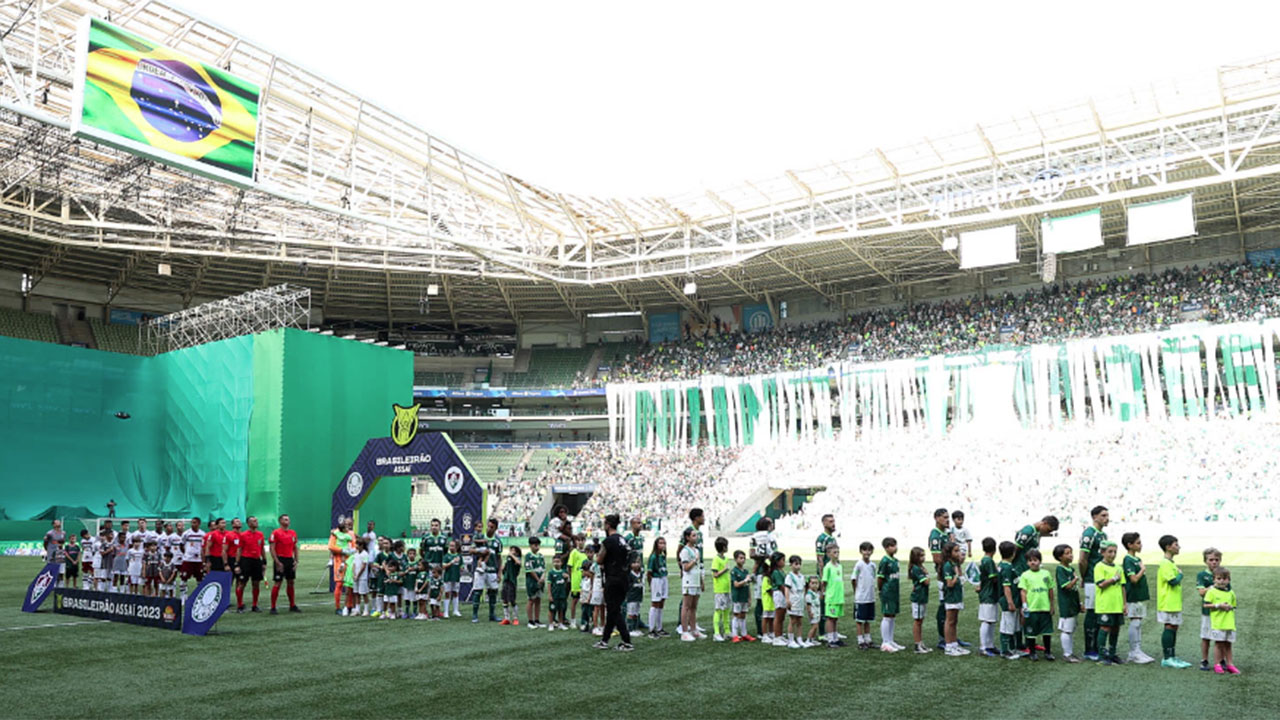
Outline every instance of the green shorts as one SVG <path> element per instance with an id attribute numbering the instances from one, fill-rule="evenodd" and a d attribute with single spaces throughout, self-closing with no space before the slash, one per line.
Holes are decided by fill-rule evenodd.
<path id="1" fill-rule="evenodd" d="M 881 595 L 881 614 L 887 616 L 896 616 L 899 612 L 899 598 L 896 596 Z"/>
<path id="2" fill-rule="evenodd" d="M 551 598 L 549 605 L 549 612 L 554 613 L 565 610 L 566 608 L 566 602 L 565 598 Z"/>
<path id="3" fill-rule="evenodd" d="M 1099 626 L 1112 627 L 1121 627 L 1124 623 L 1124 617 L 1123 613 L 1110 613 L 1108 614 L 1099 614 L 1097 619 Z"/>
<path id="4" fill-rule="evenodd" d="M 837 604 L 827 603 L 824 608 L 824 616 L 828 618 L 838 619 L 843 615 L 843 604 Z"/>
<path id="5" fill-rule="evenodd" d="M 526 591 L 527 599 L 530 600 L 540 599 L 541 597 L 543 586 L 533 582 L 526 582 Z"/>
<path id="6" fill-rule="evenodd" d="M 1051 612 L 1043 611 L 1029 612 L 1025 618 L 1023 631 L 1025 636 L 1041 636 L 1053 634 Z"/>

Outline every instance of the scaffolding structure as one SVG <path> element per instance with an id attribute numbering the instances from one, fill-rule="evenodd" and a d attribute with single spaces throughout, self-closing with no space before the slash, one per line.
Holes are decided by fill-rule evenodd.
<path id="1" fill-rule="evenodd" d="M 311 306 L 311 289 L 284 283 L 207 303 L 150 320 L 144 326 L 147 347 L 153 355 L 226 339 L 286 327 L 309 329 Z"/>

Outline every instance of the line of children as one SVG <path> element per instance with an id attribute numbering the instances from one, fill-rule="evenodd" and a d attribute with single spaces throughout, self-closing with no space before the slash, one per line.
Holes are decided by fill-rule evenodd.
<path id="1" fill-rule="evenodd" d="M 1074 550 L 1066 543 L 1054 547 L 1055 574 L 1043 569 L 1040 550 L 1028 547 L 1023 556 L 1027 567 L 1020 572 L 1012 563 L 1017 546 L 987 537 L 981 543 L 983 558 L 975 565 L 982 655 L 1053 660 L 1052 639 L 1055 613 L 1064 662 L 1077 663 L 1073 637 L 1082 608 L 1082 578 L 1073 565 Z M 458 588 L 463 560 L 457 540 L 450 540 L 440 563 L 429 563 L 401 541 L 379 540 L 379 551 L 371 558 L 367 539 L 360 537 L 346 579 L 351 617 L 438 619 L 458 613 Z M 541 628 L 541 597 L 549 596 L 547 630 L 576 627 L 600 635 L 603 622 L 603 584 L 595 557 L 599 549 L 578 535 L 568 553 L 555 553 L 548 571 L 537 537 L 530 539 L 528 555 L 512 546 L 502 572 L 503 624 L 519 625 L 516 584 L 524 573 L 529 627 Z M 821 576 L 805 577 L 801 559 L 774 551 L 762 565 L 760 596 L 767 644 L 794 649 L 820 645 L 843 647 L 836 625 L 844 612 L 844 580 L 837 544 L 829 542 Z M 1120 538 L 1126 554 L 1120 562 L 1116 543 L 1101 539 L 1092 575 L 1100 662 L 1105 666 L 1155 661 L 1141 650 L 1141 631 L 1149 595 L 1140 534 L 1130 532 Z M 72 537 L 59 558 L 86 568 L 85 586 L 172 596 L 178 571 L 173 552 L 161 551 L 158 542 L 122 532 L 94 540 L 85 530 L 82 546 Z M 879 563 L 871 563 L 873 544 L 861 542 L 851 578 L 859 649 L 870 649 L 877 596 L 881 605 L 880 649 L 886 653 L 906 649 L 894 641 L 900 589 L 896 539 L 884 538 Z M 1204 550 L 1205 569 L 1196 576 L 1201 610 L 1202 669 L 1222 674 L 1240 674 L 1233 657 L 1237 600 L 1218 550 Z M 712 627 L 717 641 L 756 642 L 746 629 L 754 577 L 741 550 L 728 557 L 728 540 L 717 537 L 711 569 L 715 602 Z M 638 554 L 631 562 L 625 612 L 629 629 L 638 629 L 645 584 L 650 588 L 649 637 L 666 637 L 661 616 L 668 596 L 666 540 L 658 536 L 646 564 Z M 1182 609 L 1182 574 L 1174 560 L 1180 549 L 1176 538 L 1167 534 L 1158 540 L 1163 556 L 1157 575 L 1157 606 L 1164 668 L 1190 667 L 1174 653 Z M 936 577 L 942 588 L 946 655 L 968 655 L 956 639 L 959 612 L 964 609 L 965 552 L 958 542 L 942 545 L 943 563 Z M 925 549 L 914 547 L 908 561 L 914 652 L 930 653 L 922 638 L 932 576 L 924 567 Z M 682 561 L 684 595 L 701 583 L 692 549 Z M 1119 629 L 1127 620 L 1130 652 L 1124 661 L 1117 655 Z M 582 604 L 581 620 L 571 623 L 570 597 Z M 696 604 L 687 599 L 686 612 L 696 618 Z M 1000 633 L 999 651 L 995 644 L 996 622 Z M 125 568 L 117 580 L 118 562 Z"/>

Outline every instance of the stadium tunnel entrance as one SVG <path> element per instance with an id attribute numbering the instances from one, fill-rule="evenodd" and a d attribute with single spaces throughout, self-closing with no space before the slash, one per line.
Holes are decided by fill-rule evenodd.
<path id="1" fill-rule="evenodd" d="M 572 484 L 552 485 L 546 496 L 530 518 L 530 534 L 545 535 L 552 515 L 552 510 L 560 505 L 564 505 L 569 517 L 577 518 L 581 511 L 596 489 L 596 484 L 586 483 L 582 484 Z"/>
<path id="2" fill-rule="evenodd" d="M 380 534 L 398 537 L 401 532 L 410 533 L 411 489 L 414 478 L 430 478 L 452 506 L 453 518 L 451 536 L 459 539 L 484 527 L 487 492 L 448 434 L 437 432 L 416 432 L 402 444 L 389 437 L 371 438 L 366 444 L 333 491 L 330 527 L 336 527 L 340 518 L 351 517 L 359 523 L 362 515 L 379 523 Z M 464 571 L 461 581 L 464 597 L 470 594 L 471 575 Z M 355 529 L 358 534 L 362 528 L 356 523 Z"/>
<path id="3" fill-rule="evenodd" d="M 775 520 L 783 515 L 796 512 L 802 508 L 815 493 L 826 488 L 820 486 L 778 489 L 774 488 L 765 488 L 751 495 L 730 514 L 726 526 L 722 528 L 712 528 L 718 532 L 730 532 L 750 534 L 756 531 L 756 523 L 763 517 L 768 517 Z"/>

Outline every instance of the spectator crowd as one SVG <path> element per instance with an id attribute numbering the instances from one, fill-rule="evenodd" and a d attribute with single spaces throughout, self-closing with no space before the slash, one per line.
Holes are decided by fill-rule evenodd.
<path id="1" fill-rule="evenodd" d="M 823 514 L 833 513 L 844 527 L 898 527 L 913 520 L 924 505 L 960 506 L 981 517 L 1025 517 L 1052 508 L 1066 524 L 1088 524 L 1086 509 L 1075 500 L 1081 497 L 1106 497 L 1114 518 L 1127 523 L 1274 522 L 1280 519 L 1280 490 L 1273 481 L 1280 472 L 1280 457 L 1272 450 L 1279 426 L 1269 419 L 1238 419 L 1131 424 L 1115 429 L 1086 426 L 1004 433 L 998 441 L 971 428 L 940 436 L 910 432 L 888 433 L 853 442 L 838 439 L 789 448 L 704 449 L 697 453 L 628 455 L 602 444 L 575 450 L 535 477 L 498 488 L 493 514 L 518 523 L 527 520 L 553 484 L 592 483 L 597 489 L 579 515 L 584 521 L 608 510 L 673 528 L 690 506 L 704 507 L 710 526 L 730 522 L 728 515 L 747 495 L 769 483 L 820 488 L 798 512 L 779 519 L 778 531 L 818 532 Z"/>
<path id="2" fill-rule="evenodd" d="M 738 331 L 689 333 L 679 341 L 646 346 L 611 372 L 610 381 L 687 380 L 711 373 L 745 375 L 820 367 L 843 359 L 872 361 L 974 351 L 1002 342 L 1024 344 L 1055 342 L 1075 338 L 1157 331 L 1182 321 L 1183 305 L 1196 305 L 1211 322 L 1232 322 L 1280 316 L 1280 269 L 1273 265 L 1223 264 L 1201 269 L 1196 267 L 1062 284 L 1017 295 L 1006 293 L 988 297 L 914 304 L 906 308 L 882 309 L 853 314 L 844 320 L 785 326 L 752 334 Z"/>

